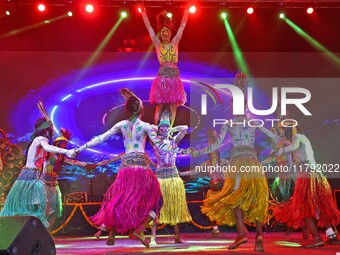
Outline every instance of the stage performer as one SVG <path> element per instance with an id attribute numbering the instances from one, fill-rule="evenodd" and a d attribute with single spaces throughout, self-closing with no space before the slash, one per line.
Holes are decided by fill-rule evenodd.
<path id="1" fill-rule="evenodd" d="M 317 227 L 325 227 L 326 231 L 327 243 L 332 244 L 340 244 L 340 242 L 331 226 L 337 226 L 340 222 L 340 213 L 332 197 L 332 191 L 327 179 L 323 174 L 320 168 L 318 168 L 315 161 L 314 154 L 310 140 L 303 134 L 300 126 L 297 126 L 297 134 L 292 137 L 292 145 L 279 149 L 275 156 L 279 156 L 289 152 L 295 152 L 295 156 L 300 160 L 296 168 L 298 173 L 294 193 L 289 201 L 281 204 L 274 210 L 274 215 L 277 221 L 285 223 L 290 227 L 297 228 L 302 227 L 306 225 L 312 235 L 313 241 L 303 247 L 310 248 L 323 246 L 324 242 L 319 233 Z M 314 221 L 314 220 L 317 220 L 317 226 Z"/>
<path id="2" fill-rule="evenodd" d="M 29 145 L 27 150 L 25 166 L 22 169 L 16 181 L 15 181 L 8 194 L 3 208 L 0 214 L 0 216 L 35 216 L 41 220 L 45 227 L 50 226 L 47 220 L 46 201 L 46 192 L 44 184 L 40 178 L 43 170 L 43 165 L 49 153 L 56 153 L 65 154 L 70 157 L 75 157 L 75 152 L 49 145 L 49 143 L 53 136 L 54 131 L 52 122 L 48 116 L 42 102 L 38 101 L 38 106 L 43 116 L 43 117 L 38 118 L 34 125 L 34 131 L 32 136 L 33 140 Z"/>
<path id="3" fill-rule="evenodd" d="M 261 164 L 266 165 L 270 164 L 280 166 L 289 166 L 293 164 L 292 152 L 287 152 L 280 156 L 275 156 L 273 153 L 278 151 L 279 149 L 290 145 L 291 143 L 285 134 L 288 131 L 293 129 L 289 128 L 285 133 L 285 129 L 279 121 L 277 127 L 273 127 L 270 131 L 264 127 L 259 125 L 259 130 L 263 132 L 267 136 L 271 139 L 271 144 L 272 150 L 270 156 L 266 159 L 261 162 Z M 296 175 L 293 171 L 288 173 L 281 171 L 278 175 L 272 184 L 271 189 L 275 199 L 280 202 L 288 201 L 291 196 L 294 189 L 294 185 L 296 180 Z M 290 137 L 292 136 L 290 133 Z"/>
<path id="4" fill-rule="evenodd" d="M 57 153 L 49 153 L 45 161 L 41 178 L 45 186 L 46 193 L 47 197 L 47 207 L 49 227 L 48 230 L 51 231 L 55 222 L 58 217 L 61 217 L 62 213 L 62 203 L 61 194 L 57 179 L 59 173 L 62 169 L 63 165 L 65 164 L 83 167 L 88 171 L 93 169 L 98 165 L 94 164 L 90 164 L 67 158 L 63 154 Z M 71 133 L 64 128 L 60 128 L 60 136 L 53 141 L 53 145 L 60 148 L 66 149 L 67 144 L 71 137 Z"/>
<path id="5" fill-rule="evenodd" d="M 197 152 L 192 152 L 192 156 L 196 157 L 202 155 L 210 153 L 219 149 L 227 133 L 231 136 L 233 147 L 231 151 L 230 162 L 230 167 L 236 167 L 236 172 L 231 171 L 227 173 L 224 185 L 221 191 L 215 196 L 205 200 L 202 210 L 212 221 L 216 221 L 220 225 L 228 225 L 232 226 L 236 223 L 238 236 L 234 242 L 227 249 L 235 249 L 240 245 L 247 242 L 247 232 L 245 228 L 244 223 L 256 224 L 256 241 L 254 251 L 263 251 L 262 223 L 267 221 L 268 217 L 267 213 L 269 198 L 269 190 L 266 178 L 257 159 L 256 152 L 254 148 L 255 136 L 256 127 L 247 126 L 248 120 L 245 115 L 234 117 L 233 122 L 239 124 L 224 124 L 221 129 L 220 135 L 215 143 L 210 145 L 204 149 Z M 257 166 L 258 171 L 241 171 L 247 167 L 255 167 Z"/>
<path id="6" fill-rule="evenodd" d="M 101 143 L 106 139 L 120 131 L 123 136 L 125 151 L 118 172 L 116 179 L 105 194 L 103 203 L 98 213 L 92 217 L 93 222 L 99 226 L 103 224 L 110 230 L 108 243 L 114 245 L 114 240 L 115 232 L 122 233 L 127 232 L 131 229 L 135 229 L 133 233 L 146 247 L 150 247 L 144 236 L 144 230 L 159 212 L 162 202 L 161 192 L 158 181 L 155 175 L 151 170 L 149 160 L 145 153 L 145 143 L 148 136 L 154 142 L 156 146 L 164 150 L 173 151 L 177 153 L 188 154 L 190 150 L 186 150 L 163 143 L 157 136 L 157 128 L 152 126 L 148 123 L 142 121 L 141 117 L 145 111 L 141 100 L 128 89 L 123 89 L 119 91 L 126 100 L 126 108 L 131 114 L 131 118 L 119 122 L 106 132 L 97 136 L 76 150 L 77 153 L 87 148 Z"/>
<path id="7" fill-rule="evenodd" d="M 203 162 L 199 165 L 199 169 L 204 169 L 204 173 L 208 173 L 210 180 L 210 187 L 207 192 L 205 200 L 201 208 L 205 208 L 206 201 L 215 196 L 222 190 L 224 183 L 226 175 L 226 171 L 216 171 L 218 170 L 211 171 L 212 167 L 218 167 L 218 166 L 222 167 L 230 165 L 230 161 L 226 159 L 221 158 L 219 150 L 208 153 L 209 159 Z M 218 137 L 216 131 L 209 127 L 208 132 L 208 144 L 210 145 L 216 142 Z M 181 172 L 180 175 L 182 177 L 190 175 L 191 176 L 197 175 L 201 175 L 203 171 L 189 170 L 191 171 Z M 216 236 L 220 235 L 220 231 L 216 221 L 211 222 L 212 226 L 212 236 Z"/>
<path id="8" fill-rule="evenodd" d="M 185 187 L 182 179 L 180 178 L 178 170 L 176 166 L 176 160 L 177 154 L 173 152 L 166 152 L 154 146 L 155 153 L 157 161 L 157 166 L 155 171 L 162 193 L 164 202 L 160 212 L 158 223 L 172 225 L 174 229 L 175 239 L 175 243 L 184 243 L 180 237 L 179 226 L 180 223 L 192 222 L 192 218 L 188 209 L 186 198 Z M 186 134 L 189 126 L 184 125 L 171 128 L 169 118 L 170 113 L 166 109 L 162 114 L 158 127 L 158 135 L 163 143 L 176 147 Z M 153 227 L 152 243 L 156 244 L 156 230 L 157 224 L 155 220 Z M 178 133 L 174 136 L 171 136 L 170 133 Z"/>
<path id="9" fill-rule="evenodd" d="M 171 113 L 170 119 L 171 127 L 175 120 L 177 107 L 186 104 L 186 94 L 181 80 L 179 76 L 179 70 L 177 66 L 178 60 L 178 46 L 188 19 L 188 11 L 186 8 L 178 30 L 175 36 L 171 40 L 171 30 L 173 29 L 174 25 L 171 19 L 165 10 L 157 15 L 157 19 L 159 35 L 159 39 L 156 35 L 150 23 L 144 7 L 142 13 L 143 20 L 156 50 L 157 55 L 160 66 L 157 77 L 154 79 L 150 93 L 150 100 L 151 104 L 156 105 L 156 111 L 154 117 L 154 124 L 157 125 L 162 112 L 166 109 L 169 109 Z"/>
<path id="10" fill-rule="evenodd" d="M 124 152 L 116 156 L 107 160 L 104 160 L 100 162 L 96 163 L 96 166 L 102 166 L 107 165 L 114 162 L 121 160 L 121 157 L 126 153 Z M 106 224 L 101 224 L 98 229 L 98 231 L 93 235 L 98 239 L 99 239 L 103 232 L 109 232 L 110 230 L 104 225 Z M 150 163 L 154 168 L 156 167 L 156 163 L 154 162 L 148 157 L 148 159 Z M 133 231 L 133 230 L 129 230 L 129 237 L 132 238 L 136 238 L 132 235 Z M 107 245 L 112 245 L 111 242 L 113 240 L 108 239 L 107 241 Z M 147 157 L 147 154 L 146 155 Z"/>

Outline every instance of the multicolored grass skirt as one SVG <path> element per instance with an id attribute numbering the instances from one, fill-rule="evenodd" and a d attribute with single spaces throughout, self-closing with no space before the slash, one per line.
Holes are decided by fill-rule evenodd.
<path id="1" fill-rule="evenodd" d="M 15 181 L 8 194 L 3 208 L 0 214 L 0 216 L 34 216 L 40 219 L 44 226 L 48 227 L 49 225 L 46 218 L 46 193 L 45 188 L 43 182 L 39 179 L 41 172 L 39 169 L 29 168 L 23 168 L 20 173 L 16 181 Z"/>

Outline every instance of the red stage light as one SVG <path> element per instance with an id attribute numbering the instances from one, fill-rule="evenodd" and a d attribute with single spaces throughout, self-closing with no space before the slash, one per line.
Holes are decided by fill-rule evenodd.
<path id="1" fill-rule="evenodd" d="M 252 14 L 254 11 L 255 10 L 251 7 L 249 7 L 248 9 L 247 7 L 247 12 L 248 14 Z"/>
<path id="2" fill-rule="evenodd" d="M 43 4 L 38 4 L 37 9 L 41 12 L 45 11 L 46 10 L 46 6 Z"/>
<path id="3" fill-rule="evenodd" d="M 312 14 L 314 10 L 312 7 L 309 7 L 307 10 L 307 12 L 308 14 Z"/>
<path id="4" fill-rule="evenodd" d="M 142 13 L 142 8 L 140 7 L 138 7 L 138 12 L 141 13 Z"/>
<path id="5" fill-rule="evenodd" d="M 197 9 L 196 6 L 192 5 L 194 6 L 192 6 L 189 8 L 189 12 L 193 14 L 194 13 L 195 13 Z"/>
<path id="6" fill-rule="evenodd" d="M 91 4 L 87 4 L 85 7 L 86 12 L 91 13 L 94 11 L 94 6 Z"/>

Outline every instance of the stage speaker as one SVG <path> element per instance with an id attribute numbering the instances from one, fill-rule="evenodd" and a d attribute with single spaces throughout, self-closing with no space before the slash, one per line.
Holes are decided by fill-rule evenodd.
<path id="1" fill-rule="evenodd" d="M 31 216 L 14 216 L 12 217 L 0 217 L 0 255 L 55 255 L 56 253 L 55 245 L 52 238 L 47 230 L 39 219 L 35 217 Z"/>

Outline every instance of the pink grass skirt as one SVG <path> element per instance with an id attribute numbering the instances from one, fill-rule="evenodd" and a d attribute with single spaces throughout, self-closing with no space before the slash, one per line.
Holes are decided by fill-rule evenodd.
<path id="1" fill-rule="evenodd" d="M 161 206 L 162 197 L 160 187 L 157 179 L 154 173 L 149 169 L 138 166 L 130 166 L 120 169 L 118 172 L 117 178 L 109 188 L 105 194 L 104 200 L 98 213 L 90 218 L 97 225 L 105 224 L 106 228 L 114 228 L 119 233 L 127 232 L 131 229 L 136 229 L 145 219 L 152 210 L 158 214 Z"/>
<path id="2" fill-rule="evenodd" d="M 186 102 L 186 98 L 187 96 L 184 90 L 183 84 L 179 76 L 179 72 L 177 67 L 161 66 L 159 70 L 158 75 L 154 80 L 151 88 L 149 101 L 150 100 L 151 104 L 155 105 L 160 104 L 174 104 L 178 106 L 183 106 Z"/>

